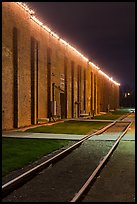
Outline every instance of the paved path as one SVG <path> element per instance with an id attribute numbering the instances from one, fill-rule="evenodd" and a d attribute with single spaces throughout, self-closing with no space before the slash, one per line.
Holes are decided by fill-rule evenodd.
<path id="1" fill-rule="evenodd" d="M 13 132 L 9 133 L 4 133 L 3 132 L 2 137 L 6 137 L 23 138 L 40 138 L 45 139 L 43 138 L 48 139 L 63 139 L 74 140 L 78 140 L 82 139 L 85 135 L 66 134 L 60 134 L 44 133 L 36 133 L 20 132 Z M 114 135 L 110 137 L 110 133 L 106 133 L 106 134 L 95 135 L 90 138 L 89 140 L 116 140 L 118 136 L 116 135 Z M 123 140 L 135 140 L 135 128 L 133 124 L 131 127 L 122 139 Z"/>
<path id="2" fill-rule="evenodd" d="M 31 138 L 54 139 L 63 139 L 74 140 L 78 140 L 82 139 L 85 135 L 66 134 L 62 134 L 44 133 L 32 133 L 26 132 L 12 131 L 7 131 L 2 133 L 2 137 L 6 137 L 23 138 Z M 129 120 L 133 122 L 127 133 L 126 133 L 122 139 L 123 140 L 135 140 L 135 119 L 134 115 L 132 115 L 129 117 L 124 119 L 125 121 Z M 113 133 L 114 134 L 110 136 L 110 131 L 108 134 L 106 131 L 106 134 L 95 135 L 90 138 L 89 140 L 112 140 L 112 141 L 116 140 L 118 136 Z M 96 120 L 99 121 L 106 122 L 106 120 Z M 26 130 L 24 129 L 22 129 L 22 131 Z M 94 120 L 95 119 L 91 120 L 94 121 Z M 84 118 L 83 120 L 85 120 Z"/>

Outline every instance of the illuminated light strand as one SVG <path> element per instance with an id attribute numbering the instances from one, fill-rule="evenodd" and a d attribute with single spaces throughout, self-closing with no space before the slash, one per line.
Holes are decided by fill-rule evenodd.
<path id="1" fill-rule="evenodd" d="M 101 69 L 92 62 L 89 62 L 89 64 L 92 64 L 90 65 L 99 70 Z"/>
<path id="2" fill-rule="evenodd" d="M 30 9 L 25 3 L 19 2 L 15 2 L 20 6 L 31 15 L 34 15 L 35 14 L 34 10 Z"/>
<path id="3" fill-rule="evenodd" d="M 42 23 L 38 18 L 34 16 L 35 12 L 31 9 L 24 3 L 20 2 L 13 2 L 15 3 L 22 7 L 24 10 L 30 14 L 30 18 L 34 21 L 50 34 L 54 37 L 58 39 L 61 42 L 70 48 L 79 55 L 87 62 L 89 62 L 89 64 L 99 71 L 103 76 L 104 74 L 104 76 L 115 84 L 119 86 L 120 86 L 120 84 L 113 80 L 112 77 L 110 77 L 101 70 L 100 69 L 99 67 L 92 62 L 90 62 L 88 58 L 87 58 L 72 46 L 64 40 L 61 38 L 49 28 Z"/>
<path id="4" fill-rule="evenodd" d="M 110 77 L 101 70 L 99 70 L 100 73 L 107 78 L 110 79 Z"/>
<path id="5" fill-rule="evenodd" d="M 60 41 L 67 46 L 69 44 L 67 42 L 60 38 Z"/>
<path id="6" fill-rule="evenodd" d="M 46 26 L 35 16 L 34 17 L 35 12 L 28 7 L 25 3 L 19 2 L 15 2 L 22 7 L 26 11 L 30 14 L 32 15 L 29 17 L 39 25 L 45 29 L 47 31 L 53 36 L 59 40 L 64 44 L 70 48 L 74 51 L 84 59 L 88 62 L 90 60 L 87 58 L 82 54 L 78 51 L 72 46 L 64 40 L 59 37 L 59 36 Z"/>
<path id="7" fill-rule="evenodd" d="M 31 20 L 32 18 L 36 23 L 42 27 L 43 27 L 43 23 L 37 18 L 35 16 L 31 16 Z M 49 30 L 48 32 L 50 32 Z"/>
<path id="8" fill-rule="evenodd" d="M 50 33 L 56 38 L 59 39 L 61 38 L 55 33 L 51 31 Z"/>
<path id="9" fill-rule="evenodd" d="M 47 26 L 43 25 L 43 27 L 46 31 L 51 32 L 51 31 Z"/>
<path id="10" fill-rule="evenodd" d="M 118 83 L 115 81 L 114 81 L 112 77 L 110 77 L 101 70 L 99 70 L 100 73 L 111 81 L 115 84 L 119 86 L 120 86 L 120 83 Z"/>

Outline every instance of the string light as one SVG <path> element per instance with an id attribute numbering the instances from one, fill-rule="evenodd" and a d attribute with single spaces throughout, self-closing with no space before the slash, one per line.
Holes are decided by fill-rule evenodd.
<path id="1" fill-rule="evenodd" d="M 104 76 L 115 84 L 119 86 L 120 86 L 120 84 L 113 80 L 112 77 L 110 77 L 102 71 L 101 70 L 99 67 L 92 62 L 88 61 L 90 60 L 82 54 L 67 42 L 61 38 L 49 28 L 45 25 L 34 15 L 36 13 L 33 10 L 28 7 L 25 3 L 19 2 L 13 2 L 20 6 L 27 12 L 30 14 L 30 18 L 39 25 L 50 34 L 57 39 L 66 46 L 67 46 L 75 52 L 80 56 L 87 62 L 89 62 L 90 65 L 96 69 Z"/>
<path id="2" fill-rule="evenodd" d="M 16 3 L 20 6 L 31 15 L 34 15 L 35 14 L 34 10 L 30 9 L 27 5 L 27 4 L 20 2 L 14 2 Z"/>
<path id="3" fill-rule="evenodd" d="M 101 70 L 98 71 L 104 76 L 110 80 L 115 84 L 119 86 L 121 85 L 115 81 L 114 81 L 112 77 L 110 77 Z"/>

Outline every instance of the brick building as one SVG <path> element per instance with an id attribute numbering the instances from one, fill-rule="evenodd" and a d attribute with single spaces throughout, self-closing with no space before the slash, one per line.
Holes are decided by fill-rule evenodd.
<path id="1" fill-rule="evenodd" d="M 49 118 L 53 115 L 59 118 L 79 118 L 81 113 L 93 114 L 93 111 L 96 115 L 101 111 L 107 111 L 108 103 L 111 110 L 119 107 L 119 84 L 110 78 L 96 66 L 74 48 L 44 25 L 39 21 L 28 7 L 22 3 L 16 2 L 2 2 L 2 129 L 11 129 L 37 124 L 40 119 Z"/>

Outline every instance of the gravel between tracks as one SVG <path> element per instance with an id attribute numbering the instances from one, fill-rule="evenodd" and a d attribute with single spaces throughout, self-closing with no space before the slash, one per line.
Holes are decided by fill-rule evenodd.
<path id="1" fill-rule="evenodd" d="M 69 144 L 59 149 L 52 152 L 47 155 L 44 156 L 38 160 L 34 161 L 36 162 L 31 163 L 28 165 L 27 165 L 20 169 L 13 171 L 7 175 L 2 178 L 2 185 L 3 185 L 13 179 L 29 170 L 34 167 L 42 163 L 43 162 L 44 162 L 54 156 L 66 149 L 75 143 L 77 141 L 69 141 Z"/>
<path id="2" fill-rule="evenodd" d="M 135 202 L 135 142 L 133 141 L 121 141 L 114 153 L 112 155 L 109 161 L 106 165 L 102 170 L 98 178 L 94 184 L 82 200 L 82 202 Z"/>
<path id="3" fill-rule="evenodd" d="M 33 179 L 3 199 L 3 202 L 60 202 L 66 202 L 71 200 L 76 192 L 77 192 L 84 183 L 91 173 L 96 167 L 103 156 L 105 156 L 108 151 L 114 143 L 114 141 L 87 141 L 75 150 L 69 155 L 62 160 L 61 160 L 52 167 L 44 170 L 40 173 Z"/>
<path id="4" fill-rule="evenodd" d="M 67 156 L 67 157 L 60 161 L 52 167 L 52 166 L 44 170 L 40 173 L 33 179 L 26 184 L 21 187 L 2 200 L 2 202 L 59 202 L 70 201 L 86 180 L 94 169 L 95 169 L 101 159 L 103 158 L 114 143 L 114 141 L 94 141 L 88 140 L 77 149 L 73 151 L 73 154 Z M 15 174 L 18 172 L 14 172 Z"/>

